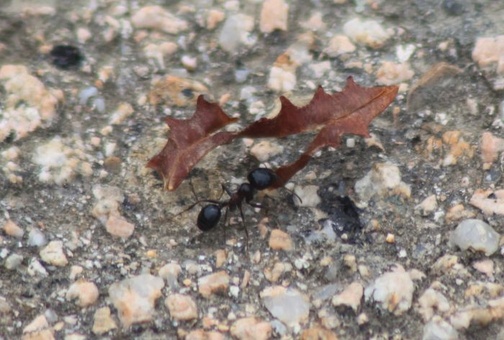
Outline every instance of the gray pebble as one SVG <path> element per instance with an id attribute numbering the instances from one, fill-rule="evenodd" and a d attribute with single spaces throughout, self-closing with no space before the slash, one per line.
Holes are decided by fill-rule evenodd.
<path id="1" fill-rule="evenodd" d="M 451 233 L 450 240 L 450 244 L 456 246 L 462 250 L 472 249 L 474 251 L 480 251 L 485 253 L 485 255 L 489 256 L 496 252 L 499 248 L 500 234 L 495 231 L 491 226 L 481 220 L 473 219 L 466 219 L 459 224 L 455 230 Z"/>
<path id="2" fill-rule="evenodd" d="M 41 247 L 47 244 L 47 240 L 43 232 L 36 228 L 34 228 L 29 232 L 28 239 L 28 245 L 30 246 L 34 246 Z"/>
<path id="3" fill-rule="evenodd" d="M 4 264 L 6 269 L 11 270 L 15 269 L 20 266 L 23 260 L 23 256 L 16 254 L 10 254 L 12 255 L 8 256 Z"/>

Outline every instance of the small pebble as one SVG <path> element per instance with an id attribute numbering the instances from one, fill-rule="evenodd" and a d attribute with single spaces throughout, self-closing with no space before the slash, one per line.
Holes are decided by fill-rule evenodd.
<path id="1" fill-rule="evenodd" d="M 169 263 L 160 268 L 158 272 L 158 275 L 162 278 L 167 281 L 168 286 L 172 289 L 176 288 L 178 285 L 178 278 L 182 270 L 180 265 L 176 263 Z"/>
<path id="2" fill-rule="evenodd" d="M 165 59 L 172 55 L 177 51 L 178 47 L 175 43 L 169 42 L 164 42 L 157 44 L 151 43 L 145 46 L 143 50 L 146 58 L 149 59 L 150 64 L 156 69 L 158 68 L 164 71 L 165 67 Z"/>
<path id="3" fill-rule="evenodd" d="M 338 57 L 338 56 L 354 52 L 356 49 L 355 45 L 353 44 L 347 36 L 343 35 L 335 35 L 329 42 L 329 46 L 323 51 L 330 57 Z"/>
<path id="4" fill-rule="evenodd" d="M 235 338 L 242 340 L 266 340 L 271 338 L 272 332 L 272 327 L 270 323 L 262 320 L 255 317 L 249 317 L 245 318 L 242 318 L 233 323 L 230 330 L 231 335 Z"/>
<path id="5" fill-rule="evenodd" d="M 277 59 L 272 67 L 271 67 L 267 85 L 271 90 L 282 93 L 292 91 L 295 87 L 297 83 L 296 73 L 296 69 L 298 64 L 292 60 L 288 54 L 281 54 Z"/>
<path id="6" fill-rule="evenodd" d="M 70 280 L 75 280 L 81 273 L 82 275 L 83 269 L 84 271 L 83 267 L 75 265 L 74 265 L 72 266 L 71 267 L 69 277 Z"/>
<path id="7" fill-rule="evenodd" d="M 181 294 L 173 294 L 168 296 L 165 300 L 165 304 L 169 311 L 171 318 L 177 320 L 185 321 L 195 319 L 198 317 L 198 310 L 195 301 L 189 296 Z"/>
<path id="8" fill-rule="evenodd" d="M 191 79 L 183 78 L 171 75 L 168 75 L 160 78 L 154 78 L 151 83 L 151 89 L 149 93 L 149 102 L 153 105 L 158 105 L 165 102 L 177 106 L 183 107 L 194 103 L 199 95 L 208 93 L 208 88 L 200 82 Z"/>
<path id="9" fill-rule="evenodd" d="M 355 190 L 356 192 L 362 200 L 367 201 L 375 195 L 384 197 L 396 194 L 407 198 L 411 196 L 411 186 L 403 182 L 402 183 L 400 170 L 396 165 L 389 163 L 377 163 L 373 165 L 371 170 L 361 179 L 355 183 Z"/>
<path id="10" fill-rule="evenodd" d="M 97 286 L 92 282 L 83 281 L 79 281 L 72 284 L 67 291 L 66 295 L 66 299 L 69 300 L 77 299 L 77 304 L 81 307 L 87 307 L 95 303 L 99 296 L 99 292 Z"/>
<path id="11" fill-rule="evenodd" d="M 369 322 L 369 318 L 366 313 L 362 313 L 358 315 L 356 320 L 358 325 L 363 325 L 368 323 Z"/>
<path id="12" fill-rule="evenodd" d="M 250 153 L 252 155 L 260 162 L 267 162 L 270 158 L 280 154 L 284 152 L 284 147 L 277 143 L 268 141 L 261 141 L 257 143 L 251 148 Z"/>
<path id="13" fill-rule="evenodd" d="M 35 148 L 35 151 L 32 157 L 33 162 L 41 167 L 37 178 L 42 182 L 54 183 L 62 185 L 75 179 L 79 175 L 86 177 L 92 176 L 93 171 L 91 165 L 88 161 L 90 158 L 83 152 L 79 148 L 82 141 L 70 138 L 66 139 L 56 136 L 47 142 Z"/>
<path id="14" fill-rule="evenodd" d="M 24 233 L 24 230 L 11 220 L 7 220 L 7 222 L 3 225 L 3 229 L 7 235 L 12 236 L 19 239 L 23 237 Z"/>
<path id="15" fill-rule="evenodd" d="M 441 339 L 452 340 L 459 339 L 459 335 L 454 327 L 449 323 L 439 316 L 435 316 L 434 318 L 423 327 L 423 331 L 422 340 L 429 340 L 436 339 L 443 340 Z"/>
<path id="16" fill-rule="evenodd" d="M 40 255 L 42 260 L 47 263 L 51 265 L 58 266 L 65 266 L 69 263 L 63 251 L 63 242 L 58 240 L 54 240 L 56 241 L 52 241 L 40 251 Z"/>
<path id="17" fill-rule="evenodd" d="M 278 281 L 283 273 L 287 272 L 293 269 L 291 264 L 280 262 L 276 262 L 273 267 L 274 268 L 265 268 L 263 272 L 266 279 L 269 281 L 274 283 Z"/>
<path id="18" fill-rule="evenodd" d="M 133 234 L 135 227 L 134 225 L 121 216 L 114 215 L 110 215 L 106 222 L 105 227 L 108 233 L 114 236 L 116 236 L 124 239 L 128 238 Z"/>
<path id="19" fill-rule="evenodd" d="M 321 199 L 318 195 L 319 186 L 313 185 L 308 185 L 306 186 L 296 186 L 294 190 L 294 195 L 293 197 L 295 205 L 301 207 L 315 207 L 321 203 Z"/>
<path id="20" fill-rule="evenodd" d="M 489 277 L 493 277 L 494 271 L 494 263 L 492 260 L 488 259 L 484 259 L 484 260 L 477 261 L 472 264 L 473 268 L 486 275 Z"/>
<path id="21" fill-rule="evenodd" d="M 218 24 L 224 20 L 225 16 L 225 12 L 219 10 L 213 9 L 212 9 L 208 11 L 208 14 L 206 20 L 206 27 L 208 30 L 212 30 L 216 28 Z"/>
<path id="22" fill-rule="evenodd" d="M 24 258 L 21 255 L 17 254 L 10 254 L 6 259 L 4 264 L 5 268 L 9 270 L 13 270 L 17 268 L 21 265 Z"/>
<path id="23" fill-rule="evenodd" d="M 364 290 L 363 286 L 358 282 L 353 282 L 348 286 L 339 294 L 332 298 L 332 304 L 335 306 L 347 306 L 352 308 L 356 313 L 360 305 Z"/>
<path id="24" fill-rule="evenodd" d="M 446 297 L 440 292 L 432 288 L 428 288 L 418 299 L 418 310 L 419 314 L 423 317 L 424 321 L 429 321 L 433 317 L 435 313 L 443 314 L 449 312 L 450 308 L 450 304 Z"/>
<path id="25" fill-rule="evenodd" d="M 225 21 L 222 28 L 220 33 L 218 39 L 219 44 L 224 51 L 231 53 L 236 52 L 240 46 L 245 45 L 249 45 L 253 42 L 248 34 L 254 29 L 254 18 L 250 16 L 243 14 L 235 14 L 228 17 Z"/>
<path id="26" fill-rule="evenodd" d="M 263 33 L 270 33 L 277 29 L 285 31 L 287 30 L 288 18 L 288 13 L 289 5 L 283 0 L 265 0 L 263 3 L 260 15 L 259 23 L 260 25 L 260 31 Z"/>
<path id="27" fill-rule="evenodd" d="M 363 44 L 371 48 L 376 49 L 383 47 L 387 41 L 392 35 L 392 33 L 384 29 L 377 21 L 371 20 L 366 20 L 362 21 L 358 18 L 356 18 L 346 22 L 343 27 L 344 32 L 349 38 L 358 43 Z"/>
<path id="28" fill-rule="evenodd" d="M 8 313 L 12 310 L 12 308 L 5 297 L 1 296 L 0 297 L 0 315 L 4 315 Z"/>
<path id="29" fill-rule="evenodd" d="M 502 58 L 501 54 L 504 48 L 504 34 L 499 36 L 487 37 L 479 37 L 476 39 L 475 46 L 472 52 L 472 59 L 477 63 L 480 68 L 496 68 L 498 74 L 504 74 L 504 62 Z"/>
<path id="30" fill-rule="evenodd" d="M 53 331 L 44 315 L 39 315 L 30 323 L 23 329 L 23 339 L 55 339 L 54 336 Z"/>
<path id="31" fill-rule="evenodd" d="M 290 327 L 307 321 L 309 315 L 310 305 L 308 297 L 295 289 L 282 287 L 283 286 L 273 286 L 265 289 L 260 293 L 260 297 L 262 298 L 264 306 L 269 310 L 273 317 L 278 319 Z"/>
<path id="32" fill-rule="evenodd" d="M 389 232 L 386 236 L 386 237 L 385 241 L 390 244 L 396 243 L 395 242 L 395 235 L 390 233 Z"/>
<path id="33" fill-rule="evenodd" d="M 0 81 L 2 82 L 4 91 L 4 97 L 10 99 L 3 102 L 2 113 L 0 117 L 0 142 L 4 141 L 8 136 L 13 136 L 15 141 L 25 137 L 42 126 L 47 127 L 54 122 L 58 112 L 57 108 L 59 101 L 63 99 L 63 93 L 46 88 L 43 82 L 35 76 L 31 75 L 27 67 L 20 65 L 4 64 L 0 69 Z"/>
<path id="34" fill-rule="evenodd" d="M 355 255 L 347 254 L 343 257 L 343 262 L 346 267 L 353 273 L 357 271 L 357 263 Z"/>
<path id="35" fill-rule="evenodd" d="M 388 272 L 379 277 L 370 285 L 365 290 L 365 301 L 372 301 L 380 303 L 382 307 L 395 315 L 402 315 L 411 308 L 414 290 L 414 284 L 408 273 L 401 267 L 397 266 L 394 271 Z"/>
<path id="36" fill-rule="evenodd" d="M 192 71 L 196 70 L 198 62 L 197 57 L 192 57 L 187 55 L 183 55 L 185 56 L 182 56 L 181 61 L 182 64 L 188 71 Z"/>
<path id="37" fill-rule="evenodd" d="M 300 338 L 302 340 L 322 339 L 327 340 L 337 340 L 338 338 L 334 332 L 330 330 L 317 326 L 316 327 L 312 327 L 303 331 Z"/>
<path id="38" fill-rule="evenodd" d="M 269 247 L 273 250 L 279 250 L 290 251 L 294 248 L 292 240 L 289 234 L 279 229 L 273 229 L 271 232 L 269 240 Z"/>
<path id="39" fill-rule="evenodd" d="M 438 207 L 436 195 L 434 194 L 433 194 L 424 199 L 421 203 L 416 206 L 415 209 L 416 210 L 420 212 L 422 216 L 426 216 L 435 211 Z"/>
<path id="40" fill-rule="evenodd" d="M 485 253 L 486 256 L 490 256 L 496 252 L 499 248 L 500 236 L 491 226 L 481 220 L 473 219 L 468 219 L 459 223 L 456 229 L 450 234 L 450 244 L 454 245 L 462 250 L 466 250 L 470 249 L 474 251 L 479 251 Z"/>
<path id="41" fill-rule="evenodd" d="M 483 162 L 483 169 L 488 170 L 491 166 L 497 159 L 499 155 L 504 149 L 504 139 L 494 136 L 491 132 L 485 131 L 482 135 L 480 143 L 481 158 Z"/>
<path id="42" fill-rule="evenodd" d="M 188 29 L 188 23 L 184 20 L 178 18 L 171 13 L 160 6 L 146 6 L 139 9 L 131 18 L 132 24 L 137 28 L 143 28 L 155 30 L 175 35 Z"/>
<path id="43" fill-rule="evenodd" d="M 31 229 L 28 235 L 28 245 L 31 246 L 35 246 L 39 247 L 43 246 L 47 244 L 47 240 L 44 234 L 41 230 L 37 228 L 32 228 L 34 229 Z"/>
<path id="44" fill-rule="evenodd" d="M 504 215 L 504 190 L 500 189 L 495 191 L 490 189 L 486 190 L 480 189 L 476 189 L 473 194 L 469 202 L 472 205 L 480 209 L 485 215 L 490 216 L 495 214 L 500 215 Z"/>
<path id="45" fill-rule="evenodd" d="M 198 290 L 201 295 L 205 298 L 210 298 L 214 294 L 227 292 L 229 285 L 230 278 L 228 274 L 224 271 L 219 272 L 215 273 L 202 277 L 198 279 Z"/>
<path id="46" fill-rule="evenodd" d="M 215 260 L 215 264 L 216 268 L 220 268 L 225 264 L 227 259 L 227 255 L 226 251 L 222 249 L 219 249 L 214 252 Z"/>
<path id="47" fill-rule="evenodd" d="M 408 81 L 413 78 L 414 74 L 415 74 L 408 63 L 396 63 L 388 61 L 384 61 L 376 72 L 376 82 L 381 85 L 391 85 L 398 84 L 402 82 Z"/>
<path id="48" fill-rule="evenodd" d="M 114 125 L 121 124 L 129 117 L 134 113 L 134 109 L 131 104 L 130 104 L 126 102 L 121 102 L 118 106 L 115 111 L 111 114 L 109 121 L 110 124 Z"/>
<path id="49" fill-rule="evenodd" d="M 49 276 L 47 271 L 42 265 L 39 261 L 34 258 L 30 260 L 30 262 L 27 271 L 30 276 L 36 276 L 45 277 Z"/>
<path id="50" fill-rule="evenodd" d="M 109 331 L 117 328 L 116 322 L 114 320 L 111 316 L 111 312 L 109 307 L 103 307 L 98 309 L 97 309 L 94 315 L 94 320 L 92 330 L 93 333 L 97 335 L 101 335 Z"/>
<path id="51" fill-rule="evenodd" d="M 161 278 L 148 274 L 143 274 L 117 282 L 111 285 L 108 290 L 110 300 L 118 311 L 119 319 L 124 327 L 128 327 L 135 323 L 139 323 L 151 321 L 154 315 L 155 302 L 161 295 L 161 290 L 164 286 L 164 282 Z"/>

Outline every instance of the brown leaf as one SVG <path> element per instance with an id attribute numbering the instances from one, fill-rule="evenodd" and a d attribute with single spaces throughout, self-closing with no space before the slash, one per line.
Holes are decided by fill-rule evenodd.
<path id="1" fill-rule="evenodd" d="M 397 86 L 371 87 L 362 87 L 356 84 L 352 77 L 348 77 L 346 86 L 343 91 L 335 93 L 331 95 L 326 93 L 321 86 L 318 87 L 312 99 L 306 106 L 298 107 L 293 104 L 285 97 L 281 95 L 280 99 L 282 106 L 278 115 L 273 118 L 263 118 L 253 123 L 242 131 L 239 135 L 241 137 L 283 137 L 320 128 L 332 121 L 354 114 L 365 116 L 364 120 L 369 122 L 386 108 L 395 97 L 398 89 Z M 366 118 L 371 113 L 371 119 Z"/>
<path id="2" fill-rule="evenodd" d="M 387 107 L 394 99 L 398 90 L 398 86 L 370 87 L 359 87 L 350 76 L 343 91 L 329 95 L 320 86 L 309 104 L 299 108 L 284 97 L 280 98 L 282 106 L 278 115 L 273 118 L 263 118 L 253 123 L 239 133 L 221 132 L 213 133 L 235 120 L 227 116 L 216 103 L 209 103 L 202 96 L 198 97 L 196 110 L 192 118 L 185 120 L 166 118 L 166 122 L 170 128 L 170 135 L 167 143 L 162 151 L 150 160 L 147 166 L 156 170 L 163 176 L 166 190 L 175 190 L 181 183 L 195 164 L 210 151 L 217 146 L 231 142 L 235 138 L 283 137 L 313 130 L 320 130 L 299 159 L 276 170 L 279 179 L 272 187 L 281 187 L 297 172 L 309 162 L 313 154 L 322 147 L 330 146 L 339 147 L 342 134 L 353 134 L 369 137 L 368 127 L 371 121 Z"/>
<path id="3" fill-rule="evenodd" d="M 197 100 L 196 110 L 192 117 L 188 119 L 176 119 L 168 117 L 164 120 L 170 129 L 170 134 L 167 142 L 163 150 L 147 162 L 147 166 L 157 171 L 163 177 L 165 189 L 171 191 L 177 188 L 200 159 L 217 146 L 228 143 L 235 138 L 236 134 L 228 132 L 220 132 L 213 134 L 212 133 L 237 120 L 235 118 L 231 118 L 224 113 L 218 104 L 209 102 L 204 99 L 203 95 L 200 95 Z"/>
<path id="4" fill-rule="evenodd" d="M 398 86 L 370 87 L 361 87 L 354 82 L 352 77 L 348 77 L 346 85 L 342 92 L 338 92 L 332 95 L 327 94 L 321 87 L 318 88 L 313 98 L 307 106 L 297 107 L 284 97 L 280 98 L 282 105 L 280 112 L 277 116 L 271 119 L 263 118 L 250 125 L 239 134 L 240 137 L 282 137 L 323 127 L 298 160 L 290 164 L 281 167 L 276 170 L 278 179 L 273 187 L 277 188 L 283 186 L 294 174 L 307 165 L 314 153 L 321 148 L 329 146 L 339 147 L 342 134 L 352 134 L 369 137 L 368 127 L 371 121 L 384 110 L 396 98 Z"/>

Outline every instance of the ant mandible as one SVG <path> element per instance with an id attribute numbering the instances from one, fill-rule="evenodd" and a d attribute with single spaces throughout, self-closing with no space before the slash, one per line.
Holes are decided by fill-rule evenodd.
<path id="1" fill-rule="evenodd" d="M 229 195 L 229 199 L 224 201 L 206 200 L 201 200 L 190 206 L 187 210 L 190 209 L 200 202 L 206 202 L 210 203 L 202 208 L 197 219 L 197 225 L 200 230 L 204 231 L 208 231 L 214 228 L 219 223 L 221 216 L 221 211 L 223 208 L 227 208 L 225 218 L 226 220 L 228 210 L 233 211 L 239 209 L 243 224 L 244 216 L 242 209 L 242 203 L 245 202 L 253 207 L 260 208 L 261 204 L 252 202 L 253 198 L 257 191 L 263 190 L 272 186 L 277 179 L 277 175 L 273 170 L 266 168 L 256 168 L 249 173 L 247 177 L 248 182 L 242 183 L 236 192 L 233 192 L 224 185 L 222 183 L 222 189 Z M 248 232 L 245 227 L 246 237 L 248 241 Z"/>

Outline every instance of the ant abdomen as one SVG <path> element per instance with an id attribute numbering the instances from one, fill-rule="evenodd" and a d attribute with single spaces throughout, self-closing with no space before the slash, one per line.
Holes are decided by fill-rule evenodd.
<path id="1" fill-rule="evenodd" d="M 273 170 L 266 168 L 257 168 L 248 174 L 247 178 L 252 187 L 258 190 L 263 190 L 272 186 L 277 179 L 277 175 Z"/>
<path id="2" fill-rule="evenodd" d="M 197 221 L 197 225 L 199 229 L 203 231 L 207 231 L 213 229 L 218 223 L 220 219 L 221 215 L 221 207 L 216 204 L 209 204 L 202 208 L 198 216 Z"/>

